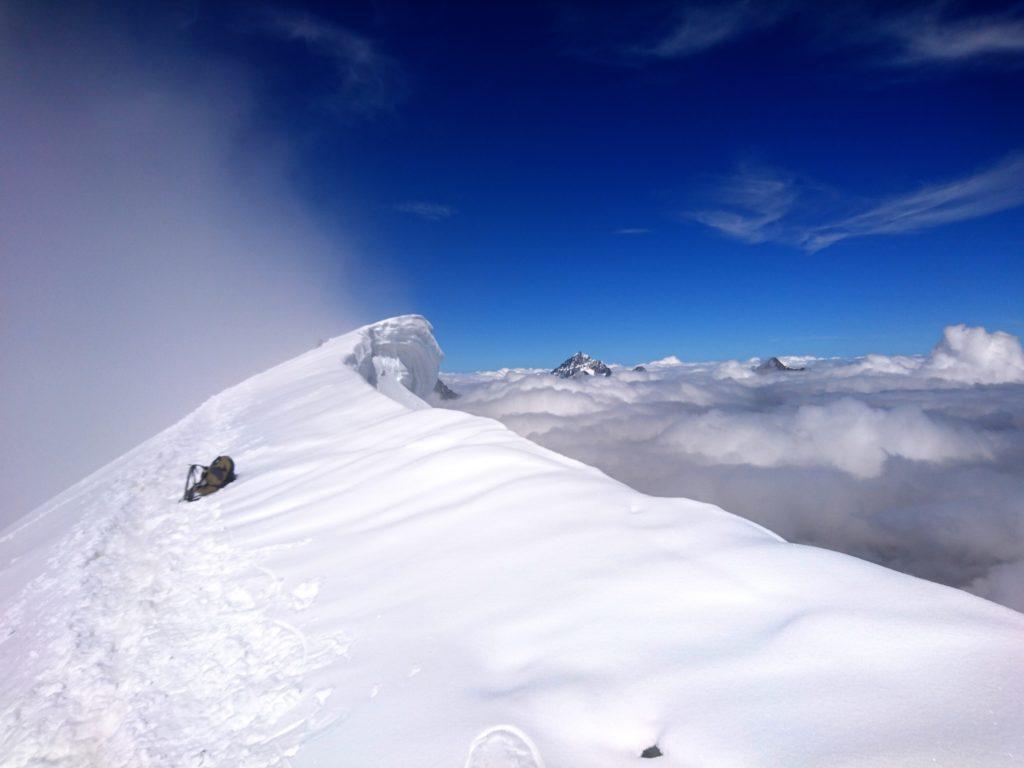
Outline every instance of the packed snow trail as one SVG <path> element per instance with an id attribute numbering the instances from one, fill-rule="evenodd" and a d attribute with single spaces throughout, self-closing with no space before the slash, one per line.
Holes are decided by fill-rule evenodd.
<path id="1" fill-rule="evenodd" d="M 219 418 L 219 399 L 213 399 L 194 416 L 119 462 L 120 468 L 98 474 L 83 491 L 82 519 L 48 558 L 49 568 L 2 618 L 0 640 L 6 678 L 0 685 L 5 706 L 0 717 L 0 764 L 13 767 L 46 764 L 93 766 L 141 766 L 276 765 L 295 750 L 320 705 L 315 693 L 304 689 L 304 675 L 346 649 L 343 634 L 315 644 L 275 614 L 287 613 L 278 580 L 255 561 L 223 542 L 217 501 L 185 507 L 175 503 L 185 455 L 215 455 L 218 446 L 234 444 L 237 435 Z"/>
<path id="2" fill-rule="evenodd" d="M 623 766 L 657 743 L 663 766 L 1013 766 L 1024 760 L 1024 616 L 974 597 L 824 550 L 796 546 L 708 504 L 643 496 L 586 466 L 524 441 L 494 421 L 427 407 L 417 396 L 432 387 L 441 355 L 425 321 L 411 315 L 360 329 L 225 391 L 183 420 L 0 534 L 0 766 L 460 766 L 474 748 L 479 760 L 528 759 L 551 768 Z M 177 504 L 185 466 L 223 453 L 234 456 L 240 476 L 231 486 L 194 504 Z"/>

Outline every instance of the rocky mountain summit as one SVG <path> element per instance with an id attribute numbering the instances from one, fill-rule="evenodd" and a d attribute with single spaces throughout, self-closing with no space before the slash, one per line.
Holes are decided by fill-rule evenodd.
<path id="1" fill-rule="evenodd" d="M 432 391 L 439 396 L 441 400 L 448 400 L 457 399 L 460 395 L 449 387 L 442 379 L 438 378 L 438 379 Z"/>
<path id="2" fill-rule="evenodd" d="M 600 360 L 591 357 L 587 354 L 580 351 L 573 355 L 550 372 L 561 378 L 572 378 L 579 375 L 598 376 L 609 376 L 613 373 L 610 368 Z"/>
<path id="3" fill-rule="evenodd" d="M 788 366 L 776 357 L 771 357 L 756 367 L 754 370 L 760 373 L 769 373 L 779 371 L 804 371 L 805 367 L 792 367 Z"/>

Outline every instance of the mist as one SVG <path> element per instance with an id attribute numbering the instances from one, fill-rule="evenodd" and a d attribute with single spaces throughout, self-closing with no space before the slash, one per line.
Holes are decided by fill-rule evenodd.
<path id="1" fill-rule="evenodd" d="M 645 372 L 619 365 L 611 377 L 556 378 L 546 371 L 516 370 L 443 377 L 462 397 L 442 404 L 500 420 L 515 431 L 547 447 L 597 467 L 634 488 L 655 495 L 690 497 L 714 503 L 765 526 L 791 541 L 822 546 L 969 591 L 1020 610 L 1024 609 L 1024 358 L 1019 339 L 1009 334 L 951 325 L 928 356 L 871 355 L 854 359 L 782 358 L 805 371 L 754 372 L 759 360 L 696 364 L 670 359 L 646 364 Z"/>
<path id="2" fill-rule="evenodd" d="M 353 287 L 361 281 L 354 259 L 335 233 L 328 234 L 299 198 L 289 178 L 288 140 L 258 125 L 251 73 L 229 61 L 188 49 L 175 27 L 188 19 L 162 18 L 167 28 L 122 34 L 131 17 L 45 5 L 0 5 L 0 304 L 2 308 L 0 474 L 4 494 L 1 527 L 185 414 L 220 389 L 315 345 L 318 339 L 348 330 L 360 313 Z"/>

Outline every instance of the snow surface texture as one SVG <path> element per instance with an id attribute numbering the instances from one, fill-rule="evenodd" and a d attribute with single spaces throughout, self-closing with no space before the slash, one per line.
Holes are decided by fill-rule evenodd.
<path id="1" fill-rule="evenodd" d="M 757 361 L 687 364 L 674 357 L 645 364 L 645 373 L 620 366 L 609 380 L 564 381 L 526 371 L 446 376 L 463 398 L 446 406 L 496 418 L 526 437 L 603 470 L 639 490 L 657 495 L 690 497 L 712 502 L 768 527 L 792 541 L 825 546 L 981 595 L 1024 611 L 1024 354 L 1016 336 L 952 325 L 928 357 L 867 356 L 853 360 L 786 357 L 782 362 L 805 371 L 759 371 Z"/>
<path id="2" fill-rule="evenodd" d="M 472 744 L 465 768 L 544 768 L 542 759 L 535 746 L 526 734 L 513 726 L 496 726 L 482 733 Z"/>
<path id="3" fill-rule="evenodd" d="M 644 496 L 596 470 L 530 443 L 492 420 L 427 406 L 408 391 L 391 400 L 394 379 L 420 390 L 441 357 L 426 321 L 411 315 L 355 331 L 227 390 L 172 427 L 0 533 L 0 766 L 194 767 L 199 766 L 484 766 L 503 757 L 555 768 L 622 768 L 656 743 L 664 766 L 1012 766 L 1024 756 L 1024 616 L 987 601 L 826 550 L 788 544 L 756 525 L 700 502 Z M 232 485 L 193 504 L 177 504 L 186 464 L 225 452 L 236 458 L 239 476 Z"/>

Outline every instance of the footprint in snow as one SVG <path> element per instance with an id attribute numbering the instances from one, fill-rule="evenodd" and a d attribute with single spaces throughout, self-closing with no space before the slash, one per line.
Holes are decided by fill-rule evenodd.
<path id="1" fill-rule="evenodd" d="M 315 601 L 320 589 L 320 579 L 313 579 L 300 584 L 291 592 L 293 609 L 302 610 L 309 608 Z"/>
<path id="2" fill-rule="evenodd" d="M 478 736 L 471 745 L 465 768 L 544 768 L 543 762 L 536 747 L 525 733 L 513 726 L 503 725 L 489 728 Z"/>

